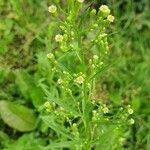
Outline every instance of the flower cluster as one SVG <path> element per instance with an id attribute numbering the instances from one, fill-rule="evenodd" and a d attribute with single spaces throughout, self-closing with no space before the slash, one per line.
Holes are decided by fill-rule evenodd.
<path id="1" fill-rule="evenodd" d="M 101 11 L 99 13 L 104 17 L 106 17 L 109 22 L 114 22 L 114 18 L 115 19 L 113 15 L 110 14 L 111 11 L 110 10 L 108 6 L 107 5 L 104 5 L 100 6 L 99 10 Z"/>
<path id="2" fill-rule="evenodd" d="M 75 76 L 74 82 L 78 84 L 83 84 L 85 80 L 85 75 L 81 72 L 78 74 L 73 75 Z"/>

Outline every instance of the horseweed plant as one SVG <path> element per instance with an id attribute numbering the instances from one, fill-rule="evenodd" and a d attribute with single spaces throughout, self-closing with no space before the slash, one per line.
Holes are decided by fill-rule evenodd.
<path id="1" fill-rule="evenodd" d="M 98 76 L 104 70 L 107 68 L 107 60 L 109 52 L 108 37 L 106 30 L 110 24 L 114 21 L 114 17 L 110 13 L 110 9 L 105 5 L 100 6 L 99 10 L 92 9 L 85 4 L 83 4 L 84 0 L 67 0 L 67 7 L 56 2 L 47 8 L 52 18 L 58 25 L 57 33 L 54 37 L 53 45 L 56 45 L 47 56 L 50 61 L 50 65 L 53 73 L 52 84 L 50 89 L 51 93 L 47 91 L 45 90 L 47 94 L 47 100 L 44 105 L 44 113 L 42 118 L 55 133 L 53 137 L 55 143 L 50 143 L 50 148 L 57 147 L 57 148 L 82 149 L 88 150 L 93 149 L 114 149 L 118 148 L 118 145 L 123 143 L 124 139 L 124 131 L 129 124 L 134 124 L 134 120 L 129 116 L 134 112 L 129 104 L 126 108 L 120 107 L 115 109 L 110 102 L 106 102 L 96 96 L 96 92 Z M 110 137 L 112 141 L 108 143 Z M 51 92 L 55 90 L 54 94 Z"/>

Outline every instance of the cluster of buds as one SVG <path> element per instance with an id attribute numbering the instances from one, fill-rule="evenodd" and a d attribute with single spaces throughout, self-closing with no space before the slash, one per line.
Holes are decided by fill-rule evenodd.
<path id="1" fill-rule="evenodd" d="M 107 106 L 105 105 L 107 104 L 103 104 L 103 106 L 101 108 L 103 113 L 106 114 L 110 111 L 109 110 Z"/>
<path id="2" fill-rule="evenodd" d="M 106 5 L 101 5 L 99 9 L 100 16 L 104 17 L 105 19 L 106 17 L 109 22 L 114 22 L 114 18 L 115 20 L 114 16 L 113 16 L 109 13 L 111 12 L 108 6 Z"/>
<path id="3" fill-rule="evenodd" d="M 49 113 L 53 111 L 56 105 L 54 104 L 56 103 L 51 103 L 48 101 L 47 100 L 44 104 L 44 107 L 47 113 L 48 111 Z"/>
<path id="4" fill-rule="evenodd" d="M 131 107 L 131 105 L 128 105 L 127 107 L 127 111 L 129 115 L 132 115 L 134 111 L 133 110 Z M 135 122 L 133 118 L 130 118 L 128 121 L 129 125 L 133 125 Z"/>
<path id="5" fill-rule="evenodd" d="M 72 126 L 72 132 L 74 136 L 78 138 L 79 136 L 78 125 L 75 123 L 73 123 Z"/>
<path id="6" fill-rule="evenodd" d="M 61 43 L 63 42 L 64 36 L 60 34 L 59 34 L 55 36 L 55 41 Z"/>
<path id="7" fill-rule="evenodd" d="M 133 110 L 131 107 L 131 105 L 128 105 L 127 108 L 127 110 L 130 115 L 133 114 L 134 111 Z"/>
<path id="8" fill-rule="evenodd" d="M 95 73 L 97 69 L 102 68 L 103 64 L 103 61 L 101 61 L 99 56 L 97 55 L 93 55 L 93 58 L 89 60 L 89 65 L 91 66 L 93 74 L 94 73 Z"/>
<path id="9" fill-rule="evenodd" d="M 96 122 L 100 120 L 100 115 L 98 111 L 97 110 L 93 110 L 92 113 L 92 121 L 95 122 Z"/>
<path id="10" fill-rule="evenodd" d="M 53 53 L 49 53 L 48 52 L 47 57 L 51 62 L 54 66 L 55 65 L 58 63 L 56 59 L 55 58 L 54 54 Z"/>
<path id="11" fill-rule="evenodd" d="M 85 75 L 81 72 L 78 74 L 73 75 L 75 76 L 74 83 L 75 81 L 75 83 L 80 85 L 84 83 L 85 79 Z"/>
<path id="12" fill-rule="evenodd" d="M 65 120 L 68 115 L 64 108 L 60 106 L 58 107 L 56 108 L 58 109 L 55 109 L 54 113 L 57 117 L 63 119 L 61 120 Z"/>

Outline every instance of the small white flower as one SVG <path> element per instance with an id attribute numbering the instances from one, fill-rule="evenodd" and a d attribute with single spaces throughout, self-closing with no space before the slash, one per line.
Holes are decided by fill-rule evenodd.
<path id="1" fill-rule="evenodd" d="M 83 3 L 85 1 L 83 0 L 76 0 L 80 3 Z"/>
<path id="2" fill-rule="evenodd" d="M 129 114 L 133 114 L 133 109 L 129 108 L 128 107 L 128 112 Z"/>
<path id="3" fill-rule="evenodd" d="M 49 59 L 53 59 L 54 57 L 55 56 L 51 53 L 47 54 L 47 56 Z"/>
<path id="4" fill-rule="evenodd" d="M 60 42 L 60 44 L 63 40 L 63 35 L 59 34 L 55 36 L 55 38 L 56 42 Z"/>
<path id="5" fill-rule="evenodd" d="M 109 7 L 106 5 L 101 5 L 99 9 L 99 10 L 107 16 L 108 14 L 109 16 L 110 11 Z"/>
<path id="6" fill-rule="evenodd" d="M 44 104 L 44 106 L 46 110 L 50 110 L 51 109 L 51 105 L 50 102 L 46 101 Z"/>
<path id="7" fill-rule="evenodd" d="M 94 60 L 98 60 L 100 58 L 96 55 L 94 55 L 93 58 Z"/>
<path id="8" fill-rule="evenodd" d="M 52 5 L 48 7 L 48 11 L 51 13 L 55 13 L 57 11 L 57 7 L 54 5 Z"/>
<path id="9" fill-rule="evenodd" d="M 107 20 L 110 22 L 114 22 L 115 17 L 111 15 L 108 15 Z"/>
<path id="10" fill-rule="evenodd" d="M 63 80 L 62 79 L 58 79 L 57 83 L 59 84 L 59 85 L 63 83 Z"/>
<path id="11" fill-rule="evenodd" d="M 85 80 L 83 76 L 81 75 L 74 80 L 74 81 L 79 84 L 83 84 L 84 80 Z"/>
<path id="12" fill-rule="evenodd" d="M 131 125 L 135 123 L 134 119 L 132 117 L 129 121 L 130 126 Z"/>
<path id="13" fill-rule="evenodd" d="M 95 110 L 92 111 L 94 115 L 98 112 Z"/>
<path id="14" fill-rule="evenodd" d="M 77 127 L 77 124 L 75 123 L 74 122 L 72 126 L 74 127 Z"/>
<path id="15" fill-rule="evenodd" d="M 109 111 L 108 107 L 105 107 L 101 110 L 105 113 L 103 114 L 107 114 Z"/>
<path id="16" fill-rule="evenodd" d="M 127 105 L 127 108 L 131 108 L 131 105 Z"/>
<path id="17" fill-rule="evenodd" d="M 102 110 L 104 113 L 105 114 L 109 112 L 109 110 L 107 106 L 104 106 L 102 109 Z"/>

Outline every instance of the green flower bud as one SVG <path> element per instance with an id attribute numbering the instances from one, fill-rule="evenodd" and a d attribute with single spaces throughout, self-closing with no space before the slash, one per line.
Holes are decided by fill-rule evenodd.
<path id="1" fill-rule="evenodd" d="M 92 9 L 91 13 L 90 11 L 91 16 L 92 16 L 96 15 L 96 9 Z"/>

